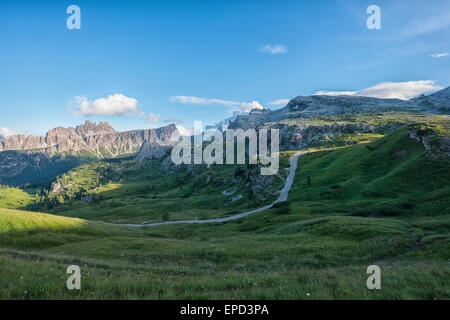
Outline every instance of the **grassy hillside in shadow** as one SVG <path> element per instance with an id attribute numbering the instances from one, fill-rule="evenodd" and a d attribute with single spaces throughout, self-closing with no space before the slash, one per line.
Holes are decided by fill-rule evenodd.
<path id="1" fill-rule="evenodd" d="M 111 163 L 99 162 L 80 166 L 59 177 L 56 181 L 53 189 L 46 194 L 39 209 L 60 215 L 119 223 L 138 223 L 151 221 L 203 219 L 227 216 L 268 204 L 275 200 L 284 184 L 287 173 L 285 169 L 289 164 L 288 158 L 290 153 L 283 153 L 281 157 L 279 175 L 260 177 L 260 168 L 253 165 L 220 165 L 200 166 L 194 165 L 169 174 L 161 170 L 162 160 L 154 160 L 143 162 L 128 161 L 119 163 Z"/>
<path id="2" fill-rule="evenodd" d="M 72 156 L 74 155 L 63 155 L 59 154 L 54 156 L 50 156 L 39 151 L 27 150 L 29 151 L 4 151 L 0 152 L 0 184 L 5 185 L 13 186 L 36 185 L 40 185 L 51 182 L 57 176 L 83 163 L 94 161 L 99 158 L 88 155 Z"/>

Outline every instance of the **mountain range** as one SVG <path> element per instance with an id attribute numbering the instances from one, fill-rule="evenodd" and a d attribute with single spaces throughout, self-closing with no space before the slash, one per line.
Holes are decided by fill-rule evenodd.
<path id="1" fill-rule="evenodd" d="M 49 130 L 45 136 L 26 136 L 22 134 L 9 136 L 0 140 L 0 184 L 17 185 L 47 181 L 68 170 L 82 163 L 100 159 L 112 159 L 120 157 L 133 156 L 145 145 L 140 159 L 148 158 L 152 156 L 147 146 L 167 146 L 173 143 L 172 135 L 178 130 L 174 124 L 155 129 L 147 129 L 118 132 L 106 122 L 94 123 L 88 120 L 82 125 L 67 128 L 59 127 Z"/>
<path id="2" fill-rule="evenodd" d="M 264 123 L 279 121 L 291 118 L 308 118 L 322 116 L 340 116 L 395 112 L 439 114 L 448 114 L 450 110 L 450 86 L 430 95 L 423 95 L 406 101 L 398 99 L 384 99 L 360 96 L 350 96 L 346 95 L 340 96 L 316 95 L 306 96 L 298 96 L 294 98 L 283 108 L 275 110 L 263 109 L 254 109 L 248 114 L 237 116 L 235 120 L 230 123 L 230 128 L 245 128 L 256 127 Z"/>
<path id="3" fill-rule="evenodd" d="M 152 141 L 159 142 L 164 144 L 168 134 L 173 133 L 176 129 L 175 125 L 171 125 L 156 129 L 147 129 L 118 132 L 107 122 L 101 122 L 97 124 L 88 120 L 82 125 L 80 125 L 75 128 L 70 127 L 68 128 L 59 127 L 49 130 L 45 136 L 23 135 L 24 134 L 13 135 L 0 140 L 0 151 L 10 150 L 21 151 L 31 150 L 46 153 L 51 155 L 66 154 L 74 155 L 95 156 L 101 158 L 113 158 L 138 152 L 145 141 Z"/>

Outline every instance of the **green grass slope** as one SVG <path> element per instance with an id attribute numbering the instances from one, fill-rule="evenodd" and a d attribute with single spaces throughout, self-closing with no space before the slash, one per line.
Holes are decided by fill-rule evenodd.
<path id="1" fill-rule="evenodd" d="M 450 162 L 447 156 L 440 154 L 434 154 L 426 150 L 421 143 L 409 138 L 411 127 L 405 127 L 392 134 L 368 144 L 363 144 L 337 150 L 311 153 L 299 159 L 299 167 L 295 178 L 296 182 L 290 194 L 291 203 L 317 207 L 319 211 L 323 209 L 366 216 L 412 216 L 441 215 L 449 213 L 450 197 L 450 187 L 448 183 L 450 179 Z"/>
<path id="2" fill-rule="evenodd" d="M 127 229 L 101 222 L 96 222 L 41 213 L 27 211 L 6 209 L 0 209 L 0 245 L 12 248 L 31 248 L 40 249 L 64 244 L 101 238 L 125 233 Z"/>
<path id="3" fill-rule="evenodd" d="M 328 216 L 317 218 L 302 214 L 280 215 L 274 209 L 259 215 L 220 225 L 200 225 L 168 226 L 142 230 L 121 230 L 113 234 L 103 234 L 104 228 L 88 229 L 76 219 L 63 220 L 62 225 L 54 221 L 44 222 L 33 236 L 23 232 L 11 243 L 1 241 L 0 297 L 20 299 L 65 298 L 135 299 L 210 298 L 287 299 L 420 299 L 448 298 L 448 240 L 436 238 L 430 230 L 431 225 L 415 225 L 389 218 L 343 217 Z M 367 265 L 378 264 L 382 271 L 382 291 L 368 291 L 365 285 Z M 82 289 L 78 291 L 66 290 L 65 283 L 67 278 L 66 269 L 72 263 L 82 268 Z M 417 238 L 427 233 L 431 234 L 418 245 Z M 49 243 L 44 237 L 54 239 L 56 235 L 59 243 Z M 58 227 L 49 232 L 49 223 Z M 448 221 L 435 221 L 445 225 L 449 227 Z M 22 240 L 34 236 L 32 241 Z"/>
<path id="4" fill-rule="evenodd" d="M 33 206 L 35 202 L 35 189 L 22 189 L 9 187 L 0 185 L 0 208 L 13 209 L 21 209 Z"/>

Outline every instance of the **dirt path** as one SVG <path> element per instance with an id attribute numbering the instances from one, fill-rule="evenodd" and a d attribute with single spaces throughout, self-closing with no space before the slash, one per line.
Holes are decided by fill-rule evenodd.
<path id="1" fill-rule="evenodd" d="M 172 224 L 192 224 L 215 223 L 221 223 L 238 219 L 260 212 L 264 211 L 271 208 L 273 204 L 287 200 L 289 191 L 291 189 L 297 168 L 298 158 L 304 154 L 308 151 L 300 151 L 293 155 L 290 159 L 290 166 L 289 173 L 284 186 L 280 193 L 280 195 L 277 200 L 270 204 L 260 208 L 254 209 L 254 210 L 238 214 L 223 218 L 210 219 L 200 220 L 189 220 L 169 221 L 154 223 L 132 224 L 123 224 L 127 226 L 138 227 L 144 227 L 161 225 Z"/>

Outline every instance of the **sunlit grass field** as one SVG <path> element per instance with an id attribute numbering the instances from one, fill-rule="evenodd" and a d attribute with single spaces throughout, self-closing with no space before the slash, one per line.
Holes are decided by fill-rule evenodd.
<path id="1" fill-rule="evenodd" d="M 33 228 L 27 227 L 13 233 L 2 231 L 1 248 L 0 297 L 5 298 L 45 299 L 52 298 L 96 298 L 101 299 L 120 298 L 171 299 L 175 298 L 210 299 L 224 298 L 271 299 L 439 299 L 449 298 L 448 237 L 438 234 L 449 227 L 448 216 L 424 223 L 419 220 L 412 224 L 389 218 L 370 218 L 339 216 L 328 216 L 317 218 L 302 214 L 281 215 L 273 209 L 258 215 L 220 225 L 189 225 L 165 226 L 149 229 L 132 229 L 65 218 L 53 220 L 53 216 L 35 219 Z M 366 288 L 366 267 L 372 264 L 379 265 L 382 271 L 382 290 L 371 291 Z M 82 272 L 82 289 L 73 291 L 66 289 L 66 268 L 72 264 L 80 265 Z M 11 218 L 10 213 L 1 210 L 2 223 Z"/>
<path id="2" fill-rule="evenodd" d="M 3 186 L 0 186 L 0 208 L 7 208 L 11 209 L 20 208 L 25 208 L 33 204 L 35 200 L 34 194 L 35 190 L 22 190 L 22 189 Z"/>

